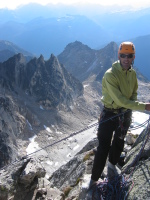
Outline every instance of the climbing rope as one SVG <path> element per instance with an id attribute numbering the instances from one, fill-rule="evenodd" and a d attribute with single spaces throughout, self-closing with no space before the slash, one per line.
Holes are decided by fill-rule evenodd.
<path id="1" fill-rule="evenodd" d="M 133 189 L 134 182 L 128 179 L 129 180 L 127 180 L 124 175 L 120 175 L 113 177 L 111 179 L 107 179 L 103 180 L 105 181 L 99 182 L 93 190 L 92 196 L 92 200 L 125 200 L 128 194 L 129 188 L 132 187 Z"/>

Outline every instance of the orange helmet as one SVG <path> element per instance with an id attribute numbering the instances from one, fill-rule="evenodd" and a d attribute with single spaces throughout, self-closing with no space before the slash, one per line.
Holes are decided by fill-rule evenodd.
<path id="1" fill-rule="evenodd" d="M 131 42 L 122 42 L 119 47 L 118 54 L 135 54 L 135 47 L 133 43 Z"/>

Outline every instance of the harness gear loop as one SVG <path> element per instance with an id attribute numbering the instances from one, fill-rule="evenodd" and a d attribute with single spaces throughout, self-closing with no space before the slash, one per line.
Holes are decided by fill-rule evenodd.
<path id="1" fill-rule="evenodd" d="M 121 132 L 120 139 L 124 139 L 125 135 L 126 135 L 125 130 L 126 130 L 123 124 L 124 122 L 124 112 L 122 112 L 122 109 L 119 109 L 119 113 L 120 113 L 122 114 L 118 117 L 119 119 L 119 127 L 121 130 Z"/>

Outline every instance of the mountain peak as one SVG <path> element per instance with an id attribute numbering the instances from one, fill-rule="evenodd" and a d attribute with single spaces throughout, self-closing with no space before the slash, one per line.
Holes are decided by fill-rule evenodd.
<path id="1" fill-rule="evenodd" d="M 43 55 L 39 55 L 41 56 L 37 59 L 37 64 L 39 65 L 41 65 L 39 64 L 44 65 L 45 62 L 44 59 Z"/>
<path id="2" fill-rule="evenodd" d="M 76 42 L 69 43 L 66 47 L 65 49 L 66 51 L 72 49 L 78 50 L 79 49 L 89 49 L 90 51 L 91 48 L 79 41 L 74 41 Z"/>
<path id="3" fill-rule="evenodd" d="M 76 42 L 68 44 L 63 52 L 59 55 L 58 56 L 59 61 L 63 64 L 69 72 L 73 74 L 75 77 L 81 81 L 88 79 L 91 76 L 93 75 L 97 77 L 100 72 L 101 76 L 104 74 L 105 70 L 109 68 L 113 62 L 117 59 L 117 55 L 118 49 L 117 44 L 114 42 L 109 43 L 107 46 L 102 49 L 98 50 L 94 50 L 80 42 L 76 41 Z"/>
<path id="4" fill-rule="evenodd" d="M 109 43 L 103 48 L 99 50 L 102 51 L 106 53 L 110 53 L 112 51 L 113 52 L 117 52 L 118 50 L 118 45 L 114 42 L 113 41 Z"/>
<path id="5" fill-rule="evenodd" d="M 24 63 L 25 65 L 26 61 L 26 60 L 23 54 L 22 53 L 19 53 L 13 57 L 15 58 L 16 56 L 16 60 L 21 63 Z"/>

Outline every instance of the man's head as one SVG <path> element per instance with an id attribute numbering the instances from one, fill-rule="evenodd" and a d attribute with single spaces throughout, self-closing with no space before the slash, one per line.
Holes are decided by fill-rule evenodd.
<path id="1" fill-rule="evenodd" d="M 122 66 L 125 70 L 128 70 L 133 63 L 133 62 L 135 58 L 135 47 L 133 43 L 131 42 L 122 42 L 119 47 L 118 52 L 118 57 Z"/>

